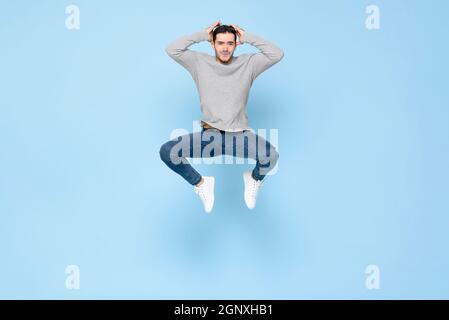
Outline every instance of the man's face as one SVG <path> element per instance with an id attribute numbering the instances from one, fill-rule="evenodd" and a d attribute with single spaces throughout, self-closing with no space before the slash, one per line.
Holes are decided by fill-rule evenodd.
<path id="1" fill-rule="evenodd" d="M 230 62 L 236 46 L 234 34 L 230 33 L 217 33 L 215 41 L 212 45 L 215 51 L 216 58 L 222 63 L 226 63 Z"/>

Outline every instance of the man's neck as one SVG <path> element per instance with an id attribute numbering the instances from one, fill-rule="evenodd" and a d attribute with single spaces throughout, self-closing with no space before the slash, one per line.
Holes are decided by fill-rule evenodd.
<path id="1" fill-rule="evenodd" d="M 230 61 L 224 62 L 220 60 L 220 59 L 216 57 L 216 61 L 220 63 L 221 64 L 227 65 L 231 63 L 232 62 L 234 57 L 232 55 L 230 59 L 228 60 Z"/>

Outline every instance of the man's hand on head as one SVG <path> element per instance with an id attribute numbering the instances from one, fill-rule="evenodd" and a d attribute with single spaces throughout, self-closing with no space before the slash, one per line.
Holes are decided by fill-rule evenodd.
<path id="1" fill-rule="evenodd" d="M 234 24 L 231 24 L 231 25 L 236 31 L 239 38 L 239 41 L 237 41 L 236 45 L 242 45 L 244 41 L 244 37 L 245 33 L 244 29 L 243 29 L 238 26 Z"/>
<path id="2" fill-rule="evenodd" d="M 206 29 L 206 31 L 208 35 L 208 41 L 211 42 L 212 42 L 213 38 L 213 32 L 214 28 L 220 25 L 221 24 L 220 20 L 218 20 L 211 25 L 211 26 Z"/>

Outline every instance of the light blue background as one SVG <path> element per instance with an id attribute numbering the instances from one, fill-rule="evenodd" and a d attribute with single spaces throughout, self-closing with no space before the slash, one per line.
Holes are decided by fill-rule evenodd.
<path id="1" fill-rule="evenodd" d="M 449 116 L 448 59 L 449 3 L 445 1 L 215 1 L 73 1 L 1 1 L 0 11 L 0 298 L 77 299 L 115 298 L 160 299 L 347 299 L 449 298 Z M 187 71 L 168 57 L 164 47 L 177 37 L 204 29 L 219 18 L 276 43 L 285 53 L 284 59 L 255 80 L 247 107 L 252 128 L 279 128 L 279 171 L 266 180 L 254 212 L 244 207 L 242 173 L 252 165 L 195 166 L 203 174 L 216 176 L 216 201 L 213 213 L 207 216 L 190 185 L 168 169 L 158 156 L 159 147 L 176 127 L 192 131 L 192 121 L 200 117 L 199 101 L 194 83 Z M 65 6 L 73 3 L 81 8 L 81 30 L 71 32 L 65 28 Z M 381 30 L 365 29 L 366 5 L 377 4 L 381 11 Z M 75 264 L 81 268 L 80 290 L 65 289 L 65 266 Z M 374 264 L 381 268 L 380 291 L 365 288 L 365 267 Z M 207 42 L 191 48 L 214 54 Z M 257 51 L 245 44 L 236 53 Z"/>

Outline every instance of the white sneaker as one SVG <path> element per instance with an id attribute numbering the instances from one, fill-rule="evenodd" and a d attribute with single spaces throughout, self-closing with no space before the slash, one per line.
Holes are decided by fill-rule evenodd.
<path id="1" fill-rule="evenodd" d="M 201 199 L 206 213 L 210 213 L 212 210 L 214 203 L 214 177 L 203 176 L 204 181 L 203 182 L 200 187 L 194 186 L 194 192 L 199 195 Z"/>
<path id="2" fill-rule="evenodd" d="M 262 180 L 256 180 L 252 177 L 251 172 L 252 171 L 247 171 L 243 173 L 244 186 L 245 184 L 244 199 L 246 204 L 249 209 L 253 209 L 255 207 L 258 193 L 260 188 L 262 185 Z"/>

